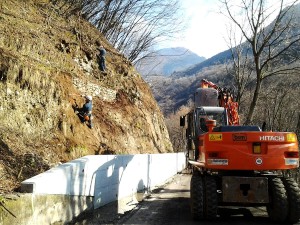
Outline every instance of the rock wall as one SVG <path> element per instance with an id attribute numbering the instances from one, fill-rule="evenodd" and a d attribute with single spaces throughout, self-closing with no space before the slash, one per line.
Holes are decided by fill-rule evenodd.
<path id="1" fill-rule="evenodd" d="M 0 176 L 9 170 L 6 174 L 7 180 L 13 180 L 17 183 L 39 172 L 43 171 L 44 165 L 50 166 L 89 154 L 124 154 L 172 152 L 172 147 L 164 121 L 163 116 L 148 86 L 127 59 L 115 50 L 93 26 L 79 17 L 71 16 L 66 17 L 59 7 L 46 2 L 31 1 L 3 0 L 0 4 L 0 121 L 0 150 L 3 157 L 0 161 Z M 93 116 L 94 128 L 92 129 L 81 123 L 73 109 L 75 102 L 80 106 L 84 103 L 83 94 L 93 95 Z M 97 49 L 101 44 L 107 49 L 107 73 L 100 72 L 97 62 Z M 34 163 L 28 163 L 23 156 L 29 153 L 34 155 Z"/>

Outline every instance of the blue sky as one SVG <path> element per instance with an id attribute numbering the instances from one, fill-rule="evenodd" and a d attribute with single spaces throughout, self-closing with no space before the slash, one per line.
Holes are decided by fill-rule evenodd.
<path id="1" fill-rule="evenodd" d="M 208 58 L 228 48 L 224 39 L 226 35 L 226 27 L 223 21 L 221 20 L 225 18 L 218 13 L 219 9 L 219 0 L 182 0 L 181 4 L 183 6 L 188 23 L 187 29 L 183 37 L 178 39 L 174 42 L 169 43 L 170 47 L 184 47 L 189 49 L 199 55 Z"/>
<path id="2" fill-rule="evenodd" d="M 200 56 L 204 56 L 205 58 L 209 58 L 229 48 L 227 43 L 228 37 L 228 29 L 229 21 L 220 12 L 222 5 L 219 0 L 179 0 L 182 6 L 188 23 L 187 29 L 182 38 L 177 38 L 176 41 L 170 42 L 164 46 L 167 47 L 184 47 L 194 52 Z M 271 3 L 273 7 L 278 5 L 279 0 L 269 0 L 265 1 Z M 295 0 L 284 0 L 285 3 L 287 3 Z M 238 0 L 232 0 L 235 2 L 241 2 Z"/>

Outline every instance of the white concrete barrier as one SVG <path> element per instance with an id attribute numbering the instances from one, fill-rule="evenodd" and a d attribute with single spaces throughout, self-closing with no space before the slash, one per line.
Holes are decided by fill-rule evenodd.
<path id="1" fill-rule="evenodd" d="M 35 194 L 58 195 L 90 196 L 94 198 L 94 207 L 95 209 L 106 204 L 129 196 L 140 191 L 146 191 L 165 182 L 166 180 L 184 169 L 186 161 L 185 155 L 182 151 L 181 153 L 151 154 L 129 155 L 96 155 L 86 156 L 55 167 L 41 174 L 24 181 L 21 184 L 21 191 Z"/>

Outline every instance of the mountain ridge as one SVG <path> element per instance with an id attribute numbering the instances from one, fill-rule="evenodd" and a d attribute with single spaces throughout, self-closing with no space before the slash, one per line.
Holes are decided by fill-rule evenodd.
<path id="1" fill-rule="evenodd" d="M 196 63 L 201 62 L 205 60 L 205 58 L 200 56 L 188 49 L 181 47 L 174 48 L 164 48 L 157 51 L 151 54 L 144 59 L 141 60 L 137 65 L 137 69 L 143 76 L 154 75 L 159 75 L 168 76 L 178 71 L 184 70 L 188 68 Z"/>

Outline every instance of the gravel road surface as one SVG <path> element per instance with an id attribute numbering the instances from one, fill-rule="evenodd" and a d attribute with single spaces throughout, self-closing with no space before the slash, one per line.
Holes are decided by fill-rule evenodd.
<path id="1" fill-rule="evenodd" d="M 227 225 L 263 225 L 270 224 L 274 225 L 276 224 L 270 221 L 267 215 L 265 207 L 250 207 L 246 208 L 238 207 L 224 207 L 219 209 L 217 218 L 212 221 L 194 221 L 191 217 L 189 203 L 189 190 L 191 175 L 192 174 L 186 173 L 176 175 L 165 185 L 154 190 L 141 202 L 132 202 L 132 204 L 126 204 L 126 206 L 122 206 L 123 212 L 120 214 L 120 203 L 111 204 L 94 211 L 92 214 L 87 215 L 78 222 L 73 224 L 80 225 L 115 224 L 133 224 L 137 225 L 141 224 L 154 225 L 197 225 L 195 224 L 206 225 L 218 224 Z"/>

